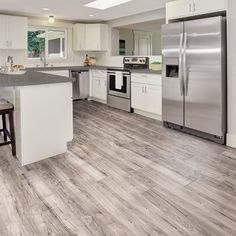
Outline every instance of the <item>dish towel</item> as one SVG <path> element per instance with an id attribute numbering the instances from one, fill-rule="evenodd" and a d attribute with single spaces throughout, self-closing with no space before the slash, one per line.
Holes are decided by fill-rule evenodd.
<path id="1" fill-rule="evenodd" d="M 123 85 L 123 73 L 121 72 L 116 72 L 115 77 L 115 88 L 121 90 L 121 89 Z"/>

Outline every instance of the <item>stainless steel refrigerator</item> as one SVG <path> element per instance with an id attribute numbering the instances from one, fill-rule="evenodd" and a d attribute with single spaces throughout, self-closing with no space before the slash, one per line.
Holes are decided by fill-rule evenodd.
<path id="1" fill-rule="evenodd" d="M 225 18 L 221 16 L 214 17 L 167 24 L 162 26 L 162 46 L 163 74 L 163 119 L 165 127 L 175 128 L 203 137 L 210 139 L 221 144 L 225 144 L 226 124 L 226 25 Z"/>

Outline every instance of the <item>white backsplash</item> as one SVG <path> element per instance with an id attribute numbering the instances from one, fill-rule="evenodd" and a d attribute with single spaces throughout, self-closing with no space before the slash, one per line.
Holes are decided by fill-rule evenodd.
<path id="1" fill-rule="evenodd" d="M 98 65 L 107 66 L 111 66 L 122 67 L 123 65 L 123 60 L 124 56 L 111 56 L 110 57 L 109 52 L 105 53 L 97 53 L 97 55 Z M 155 61 L 161 62 L 162 61 L 162 57 L 160 56 L 150 56 L 149 58 L 149 62 L 150 64 Z"/>
<path id="2" fill-rule="evenodd" d="M 27 67 L 35 67 L 42 62 L 36 59 L 27 59 L 27 56 L 26 51 L 22 50 L 0 50 L 0 65 L 5 65 L 8 56 L 13 56 L 15 65 L 16 64 L 22 64 L 26 66 Z M 103 66 L 107 66 L 122 67 L 123 65 L 123 56 L 109 56 L 109 52 L 105 53 L 103 52 L 99 52 L 101 53 L 88 53 L 89 55 L 97 58 L 97 65 Z M 64 60 L 60 60 L 48 61 L 49 64 L 53 64 L 55 66 L 82 66 L 85 58 L 85 52 L 73 52 Z M 161 63 L 161 56 L 151 56 L 150 59 L 150 64 L 154 61 L 160 61 Z"/>

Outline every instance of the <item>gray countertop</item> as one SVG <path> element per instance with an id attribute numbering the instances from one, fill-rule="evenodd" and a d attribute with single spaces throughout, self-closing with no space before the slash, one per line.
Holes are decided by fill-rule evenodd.
<path id="1" fill-rule="evenodd" d="M 31 68 L 27 68 L 27 70 L 31 71 L 35 71 L 35 70 L 39 71 L 56 70 L 85 70 L 94 69 L 99 70 L 116 69 L 124 69 L 121 67 L 103 66 L 69 66 L 62 66 L 58 67 L 45 67 Z M 163 72 L 161 71 L 154 70 L 148 69 L 131 69 L 130 71 L 134 73 L 143 73 L 156 74 L 160 74 Z"/>
<path id="2" fill-rule="evenodd" d="M 25 86 L 36 85 L 47 84 L 60 83 L 71 82 L 75 81 L 75 79 L 61 76 L 42 73 L 41 73 L 35 70 L 27 70 L 25 74 L 19 75 L 12 75 L 0 74 L 0 87 L 8 87 Z"/>
<path id="3" fill-rule="evenodd" d="M 84 70 L 95 69 L 99 70 L 116 69 L 124 69 L 120 67 L 98 66 L 92 66 L 88 67 L 84 66 L 63 66 L 61 67 L 50 67 L 28 68 L 26 69 L 26 73 L 22 75 L 10 75 L 0 74 L 0 87 L 24 86 L 35 85 L 45 84 L 60 83 L 71 82 L 75 81 L 75 79 L 62 76 L 43 73 L 40 73 L 40 71 L 66 70 Z M 146 69 L 131 69 L 130 71 L 134 73 L 144 73 L 157 74 L 161 74 L 161 71 L 158 71 Z"/>

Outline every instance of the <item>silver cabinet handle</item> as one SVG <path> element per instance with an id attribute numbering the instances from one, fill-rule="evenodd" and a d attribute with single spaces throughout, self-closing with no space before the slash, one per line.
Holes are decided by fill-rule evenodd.
<path id="1" fill-rule="evenodd" d="M 192 5 L 193 4 L 189 3 L 189 11 L 192 12 Z"/>
<path id="2" fill-rule="evenodd" d="M 183 57 L 183 69 L 184 73 L 183 71 L 184 75 L 184 86 L 185 96 L 187 96 L 188 92 L 188 78 L 187 63 L 187 51 L 186 53 L 187 49 L 187 36 L 188 36 L 186 32 L 184 35 L 184 42 Z"/>
<path id="3" fill-rule="evenodd" d="M 144 93 L 144 85 L 142 88 L 142 93 Z"/>
<path id="4" fill-rule="evenodd" d="M 145 85 L 145 93 L 147 93 L 147 87 Z"/>
<path id="5" fill-rule="evenodd" d="M 180 90 L 181 95 L 182 97 L 184 92 L 183 77 L 183 41 L 184 35 L 182 32 L 180 35 L 180 40 L 179 55 L 179 74 Z"/>
<path id="6" fill-rule="evenodd" d="M 194 6 L 193 10 L 195 13 L 196 9 L 196 5 L 194 1 L 193 7 Z"/>
<path id="7" fill-rule="evenodd" d="M 99 79 L 99 87 L 101 83 L 101 82 Z"/>

